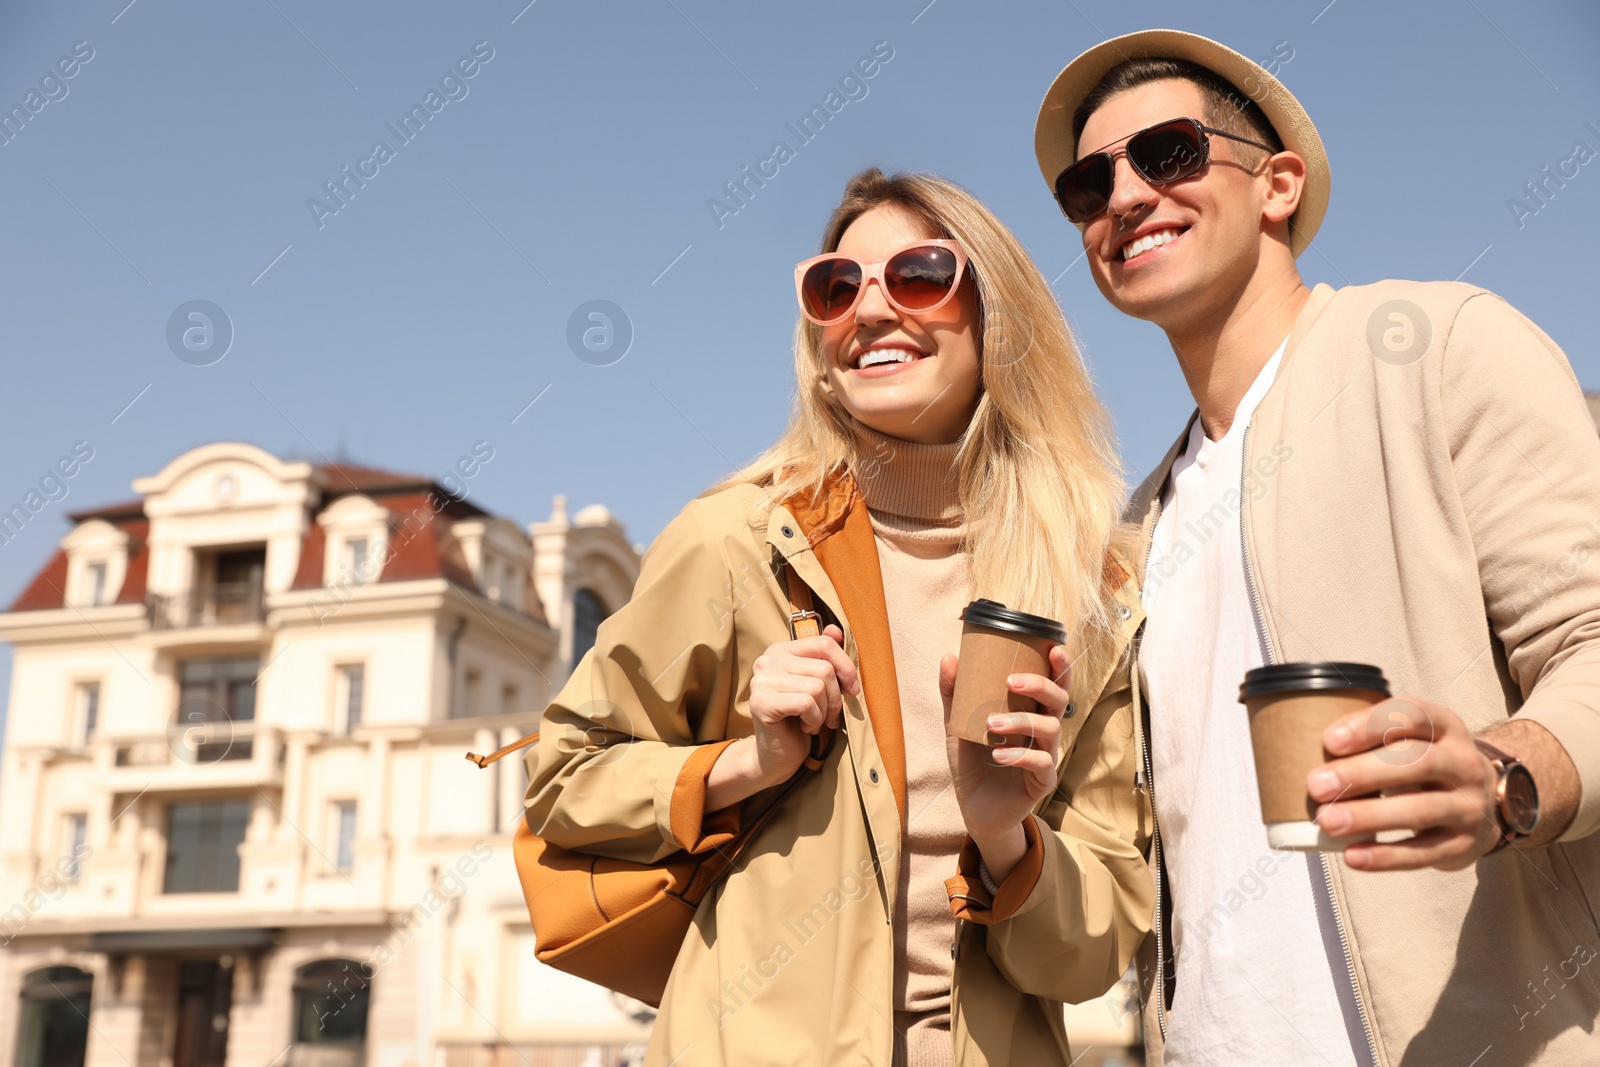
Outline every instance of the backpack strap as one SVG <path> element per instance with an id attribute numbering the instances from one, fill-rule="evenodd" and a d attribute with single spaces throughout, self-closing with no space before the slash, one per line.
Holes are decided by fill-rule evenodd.
<path id="1" fill-rule="evenodd" d="M 820 636 L 822 616 L 815 610 L 810 588 L 803 582 L 787 559 L 780 556 L 778 565 L 783 570 L 785 586 L 791 609 L 788 620 L 791 638 L 795 640 Z M 831 749 L 833 731 L 825 725 L 811 738 L 810 749 L 803 765 L 806 770 L 813 771 L 819 770 Z"/>
<path id="2" fill-rule="evenodd" d="M 537 742 L 541 734 L 536 731 L 488 755 L 480 755 L 470 752 L 466 753 L 466 758 L 476 764 L 480 769 L 522 748 Z"/>
<path id="3" fill-rule="evenodd" d="M 791 609 L 788 619 L 791 636 L 794 640 L 818 636 L 821 632 L 821 616 L 814 608 L 810 590 L 799 577 L 785 558 L 780 564 L 784 573 L 784 580 Z"/>

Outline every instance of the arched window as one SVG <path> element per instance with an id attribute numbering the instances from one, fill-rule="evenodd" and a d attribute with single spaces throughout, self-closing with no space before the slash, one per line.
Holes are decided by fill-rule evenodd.
<path id="1" fill-rule="evenodd" d="M 297 969 L 293 984 L 293 1050 L 290 1058 L 295 1067 L 362 1067 L 364 1056 L 372 972 L 357 961 L 342 959 L 325 959 L 312 962 Z"/>
<path id="2" fill-rule="evenodd" d="M 598 626 L 610 613 L 598 596 L 588 589 L 580 587 L 574 594 L 574 621 L 572 661 L 575 666 L 595 643 Z"/>
<path id="3" fill-rule="evenodd" d="M 81 1067 L 85 1063 L 93 974 L 71 966 L 52 966 L 33 971 L 23 978 L 16 1067 Z"/>

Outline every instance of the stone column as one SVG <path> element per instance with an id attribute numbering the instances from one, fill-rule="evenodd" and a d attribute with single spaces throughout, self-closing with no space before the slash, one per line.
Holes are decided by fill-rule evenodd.
<path id="1" fill-rule="evenodd" d="M 393 758 L 391 740 L 385 733 L 370 736 L 367 752 L 366 770 L 357 801 L 357 834 L 354 847 L 356 868 L 355 881 L 360 888 L 363 904 L 387 910 L 393 848 L 386 821 Z"/>

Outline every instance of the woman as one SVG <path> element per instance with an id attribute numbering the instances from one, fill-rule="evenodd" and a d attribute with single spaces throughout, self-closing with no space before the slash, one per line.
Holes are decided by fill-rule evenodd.
<path id="1" fill-rule="evenodd" d="M 1070 1064 L 1059 1001 L 1089 1000 L 1114 984 L 1149 924 L 1154 892 L 1139 846 L 1136 737 L 1126 680 L 1110 681 L 1138 612 L 1127 570 L 1105 552 L 1121 496 L 1102 413 L 1052 293 L 1013 235 L 967 193 L 940 179 L 866 171 L 852 180 L 824 235 L 824 256 L 797 267 L 796 409 L 787 432 L 764 456 L 688 506 L 652 545 L 631 602 L 602 625 L 595 646 L 543 719 L 543 741 L 530 759 L 529 827 L 560 847 L 637 861 L 717 847 L 802 767 L 814 736 L 839 728 L 820 768 L 788 796 L 732 871 L 705 899 L 675 962 L 651 1039 L 648 1064 Z M 1066 622 L 1072 646 L 1051 651 L 1052 676 L 1011 675 L 1010 689 L 1037 700 L 1040 712 L 990 719 L 999 748 L 946 738 L 964 606 L 977 595 Z M 786 568 L 807 587 L 828 624 L 820 635 L 791 639 Z"/>

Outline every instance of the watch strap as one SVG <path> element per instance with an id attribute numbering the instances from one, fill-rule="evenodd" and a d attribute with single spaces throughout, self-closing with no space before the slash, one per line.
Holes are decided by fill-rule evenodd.
<path id="1" fill-rule="evenodd" d="M 1486 741 L 1475 737 L 1475 743 L 1479 750 L 1494 766 L 1498 776 L 1495 793 L 1495 820 L 1499 835 L 1498 842 L 1483 855 L 1493 855 L 1528 835 L 1520 833 L 1511 827 L 1505 811 L 1505 785 L 1509 769 L 1521 761 Z"/>

